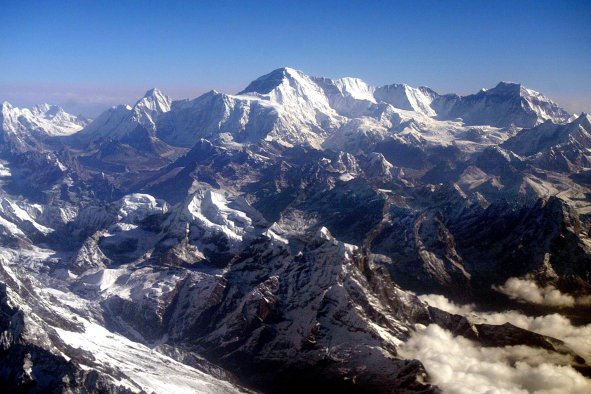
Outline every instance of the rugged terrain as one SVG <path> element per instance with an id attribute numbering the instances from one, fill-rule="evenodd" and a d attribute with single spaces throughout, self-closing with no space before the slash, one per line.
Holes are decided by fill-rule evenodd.
<path id="1" fill-rule="evenodd" d="M 460 392 L 440 374 L 422 345 L 431 334 L 450 341 L 465 341 L 481 355 L 498 350 L 510 355 L 506 367 L 522 374 L 508 390 L 532 391 L 530 383 L 541 366 L 573 375 L 570 391 L 590 388 L 591 347 L 545 325 L 553 315 L 573 333 L 588 330 L 591 301 L 591 198 L 591 116 L 570 114 L 539 93 L 508 81 L 469 96 L 441 95 L 428 88 L 396 84 L 375 88 L 356 78 L 315 78 L 285 67 L 262 76 L 235 95 L 212 91 L 194 99 L 174 101 L 155 88 L 134 104 L 112 107 L 93 120 L 67 114 L 63 109 L 47 104 L 24 110 L 3 102 L 0 117 L 0 383 L 11 390 L 33 392 L 295 392 L 323 388 L 345 392 Z"/>

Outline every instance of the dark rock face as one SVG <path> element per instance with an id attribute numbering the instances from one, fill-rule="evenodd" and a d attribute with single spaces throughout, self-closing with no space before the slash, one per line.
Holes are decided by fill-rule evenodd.
<path id="1" fill-rule="evenodd" d="M 377 310 L 363 288 L 372 286 L 356 265 L 364 265 L 362 256 L 354 255 L 351 262 L 344 262 L 343 245 L 330 238 L 313 241 L 294 259 L 282 245 L 274 245 L 262 240 L 247 250 L 235 260 L 227 274 L 224 296 L 183 336 L 195 336 L 204 354 L 209 355 L 235 373 L 246 382 L 260 388 L 273 391 L 290 381 L 292 392 L 308 387 L 314 382 L 325 388 L 335 384 L 347 392 L 359 391 L 382 392 L 388 387 L 404 390 L 436 391 L 415 379 L 425 372 L 419 364 L 397 359 L 395 349 L 383 342 L 381 346 L 390 347 L 391 359 L 384 358 L 370 349 L 372 343 L 381 341 L 372 328 L 365 323 L 365 318 L 383 322 L 397 336 L 405 335 L 400 327 L 389 318 L 385 310 Z M 379 307 L 396 311 L 397 318 L 421 314 L 422 305 L 416 299 L 414 307 L 397 301 Z M 400 290 L 391 282 L 378 279 L 372 281 L 376 291 L 396 295 Z M 381 373 L 373 372 L 368 365 L 381 365 Z M 223 330 L 225 334 L 220 337 L 215 333 Z"/>
<path id="2" fill-rule="evenodd" d="M 390 268 L 393 277 L 420 292 L 441 291 L 465 295 L 467 300 L 471 297 L 469 289 L 484 289 L 484 295 L 495 283 L 504 283 L 509 277 L 520 277 L 532 273 L 543 283 L 552 282 L 568 292 L 587 292 L 589 284 L 587 280 L 591 267 L 587 242 L 587 234 L 576 213 L 559 199 L 552 198 L 547 201 L 540 201 L 532 207 L 516 208 L 506 204 L 494 204 L 485 209 L 467 206 L 461 215 L 454 217 L 445 212 L 445 206 L 432 212 L 416 214 L 396 208 L 391 211 L 391 221 L 373 241 L 373 250 L 391 258 Z"/>

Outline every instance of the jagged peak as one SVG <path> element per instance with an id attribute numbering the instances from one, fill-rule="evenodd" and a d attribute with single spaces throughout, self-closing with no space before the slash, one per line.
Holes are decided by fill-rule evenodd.
<path id="1" fill-rule="evenodd" d="M 280 74 L 284 76 L 304 75 L 305 74 L 301 71 L 290 67 L 282 67 L 275 70 L 268 74 Z"/>
<path id="2" fill-rule="evenodd" d="M 148 97 L 152 97 L 165 96 L 163 92 L 159 89 L 155 87 L 151 88 L 152 89 L 147 90 L 143 97 L 147 98 Z"/>
<path id="3" fill-rule="evenodd" d="M 278 69 L 283 71 L 285 75 L 290 75 L 297 74 L 302 75 L 303 73 L 302 71 L 289 67 L 281 67 L 283 68 Z"/>
<path id="4" fill-rule="evenodd" d="M 364 81 L 363 79 L 355 77 L 343 77 L 332 81 L 336 84 L 339 84 L 345 86 L 351 86 L 362 87 L 365 89 L 369 89 L 370 91 L 373 87 Z"/>
<path id="5" fill-rule="evenodd" d="M 276 88 L 287 78 L 293 79 L 306 76 L 303 72 L 287 67 L 283 67 L 272 71 L 271 72 L 260 77 L 251 82 L 245 89 L 238 93 L 239 94 L 254 93 L 267 94 Z"/>
<path id="6" fill-rule="evenodd" d="M 438 96 L 435 92 L 427 88 L 416 88 L 404 83 L 397 83 L 395 84 L 386 85 L 376 88 L 374 96 L 375 96 L 376 100 L 390 104 L 396 108 L 419 112 L 431 116 L 435 116 L 436 114 L 431 105 L 432 100 Z"/>
<path id="7" fill-rule="evenodd" d="M 518 95 L 522 97 L 528 97 L 535 96 L 543 99 L 550 102 L 551 101 L 537 91 L 528 88 L 522 84 L 509 81 L 500 81 L 494 88 L 490 89 L 482 89 L 481 92 L 487 94 L 485 93 L 499 94 L 514 95 Z"/>
<path id="8" fill-rule="evenodd" d="M 362 79 L 361 78 L 353 77 L 343 77 L 332 81 L 336 84 L 340 84 L 344 86 L 361 86 L 365 88 L 371 89 L 372 87 Z"/>
<path id="9" fill-rule="evenodd" d="M 103 122 L 104 120 L 113 116 L 119 116 L 117 117 L 127 116 L 132 109 L 131 105 L 125 104 L 117 104 L 119 105 L 114 105 L 108 108 L 96 117 L 90 125 L 96 122 L 99 123 Z"/>
<path id="10" fill-rule="evenodd" d="M 366 100 L 371 102 L 375 102 L 375 99 L 373 95 L 376 88 L 368 84 L 363 80 L 359 78 L 353 77 L 344 77 L 335 80 L 325 79 L 335 86 L 342 94 L 349 95 L 354 98 L 360 100 Z"/>
<path id="11" fill-rule="evenodd" d="M 42 104 L 35 105 L 33 108 L 37 109 L 44 112 L 55 106 L 47 103 L 40 103 Z"/>
<path id="12" fill-rule="evenodd" d="M 582 112 L 572 123 L 576 124 L 585 128 L 586 129 L 591 131 L 591 117 L 588 113 Z"/>
<path id="13" fill-rule="evenodd" d="M 406 95 L 420 93 L 430 96 L 439 96 L 434 90 L 430 88 L 425 86 L 421 86 L 416 88 L 408 84 L 404 83 L 392 83 L 394 84 L 389 84 L 377 87 L 376 90 L 383 91 L 396 91 L 402 93 Z"/>
<path id="14" fill-rule="evenodd" d="M 200 102 L 212 100 L 225 99 L 232 96 L 217 90 L 212 89 L 190 100 L 185 101 L 191 105 L 192 105 Z"/>
<path id="15" fill-rule="evenodd" d="M 56 105 L 54 105 L 46 103 L 42 103 L 33 107 L 31 110 L 32 113 L 36 115 L 43 115 L 54 116 L 59 113 L 61 112 L 65 112 L 62 108 Z"/>
<path id="16" fill-rule="evenodd" d="M 146 91 L 146 92 L 142 98 L 152 98 L 156 99 L 165 98 L 169 98 L 159 89 L 154 87 Z"/>
<path id="17" fill-rule="evenodd" d="M 156 88 L 153 88 L 148 90 L 142 98 L 135 103 L 134 108 L 143 107 L 147 107 L 151 110 L 157 110 L 160 112 L 169 112 L 172 102 L 173 101 L 160 90 Z"/>
<path id="18" fill-rule="evenodd" d="M 390 84 L 384 85 L 379 88 L 389 90 L 396 89 L 407 89 L 411 88 L 408 84 L 404 83 L 394 83 Z"/>
<path id="19" fill-rule="evenodd" d="M 211 97 L 217 96 L 221 94 L 223 95 L 225 93 L 222 93 L 214 89 L 207 91 L 204 93 L 188 101 L 193 101 L 200 100 Z"/>
<path id="20" fill-rule="evenodd" d="M 484 89 L 480 92 L 487 94 L 500 94 L 521 95 L 523 92 L 523 85 L 509 81 L 501 81 L 493 88 L 488 90 Z"/>
<path id="21" fill-rule="evenodd" d="M 501 81 L 496 85 L 497 87 L 502 86 L 522 86 L 520 85 L 522 84 L 511 81 Z"/>
<path id="22" fill-rule="evenodd" d="M 30 108 L 22 107 L 15 106 L 7 101 L 3 101 L 1 105 L 2 111 L 16 111 L 23 114 L 30 114 L 34 116 L 41 117 L 52 117 L 56 115 L 61 112 L 66 114 L 66 112 L 62 107 L 55 105 L 46 103 L 38 104 Z"/>

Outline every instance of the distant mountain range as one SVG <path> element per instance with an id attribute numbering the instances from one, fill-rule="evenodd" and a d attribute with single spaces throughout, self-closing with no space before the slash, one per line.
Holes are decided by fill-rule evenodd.
<path id="1" fill-rule="evenodd" d="M 0 121 L 0 385 L 10 392 L 298 392 L 316 390 L 368 393 L 453 391 L 416 347 L 419 337 L 444 330 L 452 338 L 463 337 L 480 350 L 501 349 L 511 362 L 505 368 L 521 367 L 525 382 L 539 367 L 528 354 L 544 352 L 547 367 L 567 371 L 584 389 L 590 386 L 591 348 L 572 334 L 590 327 L 591 282 L 591 118 L 588 114 L 572 115 L 539 93 L 509 81 L 471 95 L 439 94 L 428 88 L 397 84 L 375 87 L 355 78 L 330 79 L 312 76 L 285 67 L 258 78 L 236 95 L 212 91 L 191 100 L 173 100 L 154 88 L 133 105 L 113 106 L 92 121 L 47 104 L 28 109 L 2 103 Z M 563 334 L 544 326 L 551 316 L 562 324 L 574 324 Z M 440 296 L 466 307 L 448 307 Z"/>

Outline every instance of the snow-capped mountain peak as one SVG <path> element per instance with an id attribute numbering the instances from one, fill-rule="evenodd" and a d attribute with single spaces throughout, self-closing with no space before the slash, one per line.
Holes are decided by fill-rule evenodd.
<path id="1" fill-rule="evenodd" d="M 305 76 L 302 72 L 288 67 L 284 67 L 275 70 L 256 79 L 249 84 L 245 89 L 238 93 L 240 95 L 250 93 L 268 94 L 274 89 L 281 85 L 286 79 L 295 78 Z"/>
<path id="2" fill-rule="evenodd" d="M 585 112 L 583 112 L 572 122 L 579 125 L 580 125 L 584 127 L 591 127 L 591 115 Z"/>
<path id="3" fill-rule="evenodd" d="M 556 124 L 549 120 L 533 128 L 524 130 L 504 143 L 503 147 L 510 149 L 514 152 L 521 155 L 528 156 L 543 152 L 550 152 L 550 155 L 554 155 L 553 150 L 563 152 L 565 158 L 574 159 L 572 152 L 579 151 L 586 155 L 588 147 L 591 147 L 591 117 L 583 112 L 582 114 L 570 123 L 562 124 Z"/>
<path id="4" fill-rule="evenodd" d="M 375 103 L 376 101 L 374 94 L 375 88 L 369 85 L 362 80 L 358 78 L 348 77 L 344 77 L 346 78 L 341 78 L 334 81 L 334 84 L 339 90 L 343 95 L 348 95 L 357 100 L 366 100 Z"/>
<path id="5" fill-rule="evenodd" d="M 331 111 L 327 98 L 322 89 L 313 79 L 302 72 L 294 69 L 285 67 L 275 70 L 268 74 L 257 79 L 247 86 L 239 95 L 253 95 L 258 96 L 294 109 L 299 109 L 327 111 Z"/>
<path id="6" fill-rule="evenodd" d="M 484 89 L 485 91 L 494 92 L 516 93 L 520 93 L 522 86 L 521 84 L 512 82 L 513 81 L 500 81 L 494 88 L 490 89 Z"/>
<path id="7" fill-rule="evenodd" d="M 406 84 L 393 84 L 377 88 L 375 92 L 375 97 L 379 100 L 401 109 L 418 112 L 430 116 L 434 116 L 437 114 L 431 106 L 434 92 L 419 88 L 413 88 Z"/>
<path id="8" fill-rule="evenodd" d="M 2 131 L 8 133 L 21 139 L 27 139 L 31 136 L 38 137 L 59 136 L 70 135 L 80 130 L 88 123 L 87 119 L 67 113 L 61 107 L 48 104 L 41 104 L 30 108 L 21 108 L 14 106 L 5 100 L 1 106 L 0 118 Z"/>
<path id="9" fill-rule="evenodd" d="M 171 108 L 172 100 L 158 89 L 152 88 L 146 92 L 143 98 L 136 102 L 133 108 L 133 120 L 150 130 L 155 130 L 156 119 L 162 114 L 168 112 Z"/>
<path id="10" fill-rule="evenodd" d="M 161 115 L 170 111 L 172 104 L 172 100 L 158 89 L 152 88 L 146 92 L 144 96 L 140 99 L 131 107 L 128 105 L 122 105 L 114 106 L 105 111 L 83 130 L 82 136 L 92 139 L 97 139 L 106 137 L 111 138 L 122 138 L 140 126 L 151 132 L 156 131 L 156 122 Z"/>
<path id="11" fill-rule="evenodd" d="M 84 137 L 85 136 L 93 138 L 111 137 L 117 135 L 123 135 L 123 132 L 118 132 L 119 129 L 123 129 L 125 119 L 129 118 L 132 108 L 128 105 L 119 105 L 111 107 L 102 113 L 81 131 L 80 135 Z"/>
<path id="12" fill-rule="evenodd" d="M 171 106 L 172 100 L 167 96 L 160 90 L 156 88 L 152 88 L 146 92 L 143 98 L 138 101 L 135 105 L 136 108 L 142 106 L 153 110 L 157 110 L 162 113 L 169 111 Z"/>
<path id="13" fill-rule="evenodd" d="M 532 127 L 548 119 L 556 123 L 565 123 L 571 116 L 541 94 L 513 82 L 501 82 L 491 89 L 467 96 L 441 95 L 426 87 L 415 88 L 403 83 L 374 87 L 358 78 L 348 77 L 337 79 L 310 76 L 296 69 L 283 67 L 255 79 L 242 91 L 234 95 L 212 91 L 192 100 L 181 100 L 174 103 L 158 89 L 151 89 L 129 110 L 122 108 L 108 111 L 84 131 L 83 135 L 96 137 L 123 138 L 139 126 L 170 145 L 189 148 L 200 138 L 214 138 L 223 133 L 230 133 L 237 142 L 272 140 L 284 145 L 305 144 L 320 148 L 328 138 L 360 146 L 356 139 L 377 141 L 399 131 L 404 131 L 404 138 L 416 141 L 430 141 L 451 143 L 450 135 L 460 131 L 458 127 L 484 126 L 496 128 L 511 127 L 522 128 Z"/>
<path id="14" fill-rule="evenodd" d="M 448 95 L 439 96 L 433 100 L 433 106 L 439 118 L 446 119 L 461 118 L 466 124 L 475 125 L 489 125 L 497 127 L 507 127 L 512 125 L 523 128 L 533 127 L 547 120 L 551 120 L 555 123 L 563 123 L 569 120 L 570 114 L 546 97 L 538 92 L 527 88 L 521 84 L 503 81 L 497 84 L 493 89 L 483 89 L 475 94 L 466 96 Z"/>
<path id="15" fill-rule="evenodd" d="M 539 103 L 533 103 L 531 104 L 556 105 L 553 102 L 539 92 L 526 88 L 523 84 L 506 81 L 500 81 L 494 88 L 482 91 L 484 95 L 496 95 L 506 97 L 510 97 L 510 96 L 522 98 L 529 102 L 535 100 Z"/>
<path id="16" fill-rule="evenodd" d="M 48 104 L 49 103 L 43 103 L 35 106 L 31 109 L 31 112 L 35 114 L 54 114 L 59 111 L 61 110 L 61 108 L 57 106 Z"/>

